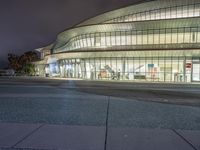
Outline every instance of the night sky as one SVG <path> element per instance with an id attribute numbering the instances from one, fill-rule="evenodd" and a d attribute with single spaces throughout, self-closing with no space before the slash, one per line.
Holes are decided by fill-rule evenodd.
<path id="1" fill-rule="evenodd" d="M 55 41 L 57 34 L 62 31 L 75 25 L 88 18 L 95 16 L 104 12 L 108 11 L 139 2 L 145 1 L 143 0 L 0 0 L 0 68 L 6 67 L 7 59 L 7 53 L 21 54 L 26 51 L 32 50 L 40 47 L 45 46 Z"/>

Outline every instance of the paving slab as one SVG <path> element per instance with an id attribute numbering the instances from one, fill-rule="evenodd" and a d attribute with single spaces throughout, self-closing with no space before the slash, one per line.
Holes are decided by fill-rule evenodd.
<path id="1" fill-rule="evenodd" d="M 198 150 L 200 150 L 200 131 L 192 130 L 175 130 L 189 142 Z"/>
<path id="2" fill-rule="evenodd" d="M 195 150 L 187 143 L 171 130 L 150 129 L 146 129 L 126 128 L 109 128 L 108 132 L 107 145 L 107 150 L 147 150 L 145 149 L 152 150 Z"/>
<path id="3" fill-rule="evenodd" d="M 46 125 L 42 127 L 36 132 L 23 141 L 17 145 L 16 146 L 15 148 L 20 148 L 41 149 L 50 149 L 69 150 L 102 150 L 104 149 L 105 135 L 105 129 L 104 127 L 84 126 L 74 126 L 54 125 Z"/>
<path id="4" fill-rule="evenodd" d="M 0 123 L 0 147 L 10 147 L 14 146 L 14 145 L 25 137 L 29 134 L 35 130 L 40 126 L 42 125 L 40 124 L 22 124 L 16 123 L 18 124 L 14 123 Z"/>

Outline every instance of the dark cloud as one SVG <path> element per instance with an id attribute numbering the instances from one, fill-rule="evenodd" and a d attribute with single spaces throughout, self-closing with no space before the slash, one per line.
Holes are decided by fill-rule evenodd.
<path id="1" fill-rule="evenodd" d="M 10 52 L 21 54 L 23 52 L 47 45 L 55 40 L 58 33 L 86 19 L 102 13 L 108 11 L 115 9 L 132 4 L 136 2 L 143 1 L 141 0 L 1 0 L 0 3 L 0 60 L 2 60 L 0 63 L 0 67 L 5 65 L 4 61 L 5 62 L 7 58 L 7 53 Z"/>

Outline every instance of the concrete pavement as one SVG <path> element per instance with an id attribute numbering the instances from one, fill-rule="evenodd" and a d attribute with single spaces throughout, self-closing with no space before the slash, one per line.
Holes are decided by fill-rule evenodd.
<path id="1" fill-rule="evenodd" d="M 196 85 L 191 87 L 187 85 L 182 88 L 178 85 L 174 85 L 170 89 L 170 85 L 152 84 L 142 84 L 114 83 L 82 81 L 71 81 L 36 79 L 27 80 L 20 79 L 13 82 L 9 80 L 0 81 L 0 149 L 5 150 L 51 150 L 55 149 L 66 150 L 144 150 L 200 150 L 200 108 L 198 104 L 200 86 Z M 163 103 L 151 102 L 158 98 L 166 100 L 173 101 L 176 105 Z M 177 105 L 176 99 L 185 102 L 190 102 L 182 105 Z M 110 101 L 109 109 L 107 114 L 108 99 Z"/>
<path id="2" fill-rule="evenodd" d="M 46 150 L 104 150 L 105 140 L 105 126 L 75 126 L 61 125 L 39 124 L 28 124 L 6 123 L 0 123 L 0 147 L 2 150 L 6 149 L 13 150 L 17 149 Z M 131 128 L 115 128 L 109 127 L 108 130 L 106 146 L 106 150 L 146 150 L 144 149 L 153 150 L 200 150 L 200 131 L 181 130 L 159 129 L 153 129 Z"/>

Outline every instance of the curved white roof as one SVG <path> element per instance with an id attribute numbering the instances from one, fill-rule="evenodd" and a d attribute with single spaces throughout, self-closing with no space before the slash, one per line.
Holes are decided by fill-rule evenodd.
<path id="1" fill-rule="evenodd" d="M 100 32 L 104 32 L 125 31 L 135 30 L 150 29 L 168 28 L 183 27 L 195 27 L 199 26 L 200 23 L 200 0 L 167 0 L 169 1 L 163 0 L 155 0 L 157 1 L 152 1 L 134 5 L 127 7 L 119 9 L 102 14 L 87 20 L 81 23 L 75 27 L 65 31 L 59 34 L 57 38 L 56 43 L 53 47 L 53 52 L 56 53 L 62 52 L 65 47 L 72 38 L 79 35 L 84 34 Z M 143 12 L 159 9 L 163 8 L 167 8 L 181 6 L 186 6 L 194 3 L 199 5 L 199 12 L 196 16 L 177 18 L 167 18 L 163 19 L 147 20 L 134 21 L 126 22 L 114 22 L 104 23 L 107 21 L 113 19 L 117 17 L 124 16 L 128 14 Z"/>

